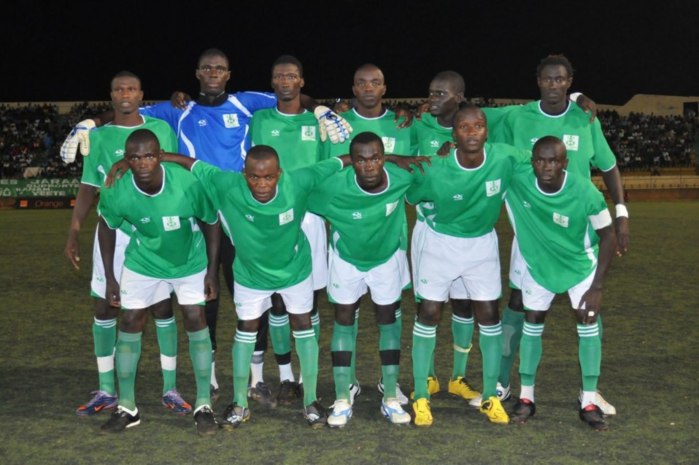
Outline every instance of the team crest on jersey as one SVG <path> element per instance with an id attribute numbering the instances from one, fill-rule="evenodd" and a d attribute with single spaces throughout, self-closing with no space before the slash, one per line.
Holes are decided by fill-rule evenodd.
<path id="1" fill-rule="evenodd" d="M 279 226 L 284 225 L 293 221 L 294 219 L 294 212 L 293 208 L 285 212 L 279 214 Z"/>
<path id="2" fill-rule="evenodd" d="M 569 224 L 569 217 L 562 215 L 558 213 L 554 212 L 553 215 L 553 222 L 565 228 L 567 228 Z"/>
<path id="3" fill-rule="evenodd" d="M 280 135 L 280 131 L 278 129 L 274 129 L 270 131 L 270 136 L 273 137 L 279 137 Z"/>
<path id="4" fill-rule="evenodd" d="M 226 128 L 240 127 L 239 126 L 238 115 L 236 114 L 224 114 L 223 117 L 224 124 Z"/>
<path id="5" fill-rule="evenodd" d="M 396 143 L 396 139 L 392 137 L 381 137 L 384 147 L 385 153 L 392 153 L 395 151 Z"/>
<path id="6" fill-rule="evenodd" d="M 301 140 L 304 141 L 316 141 L 316 127 L 314 126 L 302 126 L 301 129 Z"/>
<path id="7" fill-rule="evenodd" d="M 562 138 L 562 140 L 567 150 L 569 150 L 578 151 L 579 147 L 579 136 L 577 135 L 570 135 L 564 134 Z"/>
<path id="8" fill-rule="evenodd" d="M 165 231 L 171 231 L 175 230 L 180 229 L 180 218 L 177 216 L 165 216 L 167 217 L 162 217 L 163 225 Z"/>
<path id="9" fill-rule="evenodd" d="M 485 185 L 486 191 L 486 195 L 489 197 L 499 194 L 501 189 L 501 181 L 502 180 L 499 179 L 492 181 L 486 181 Z"/>
<path id="10" fill-rule="evenodd" d="M 396 209 L 398 205 L 398 201 L 397 201 L 390 203 L 386 204 L 386 216 L 388 216 Z"/>
<path id="11" fill-rule="evenodd" d="M 356 211 L 352 213 L 352 218 L 355 220 L 359 220 L 363 218 L 363 216 L 361 212 Z"/>

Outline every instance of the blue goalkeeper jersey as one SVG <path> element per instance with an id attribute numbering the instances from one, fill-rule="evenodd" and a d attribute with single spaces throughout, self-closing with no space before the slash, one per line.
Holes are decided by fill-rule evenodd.
<path id="1" fill-rule="evenodd" d="M 223 170 L 239 172 L 243 170 L 244 160 L 250 147 L 249 124 L 253 114 L 256 110 L 270 108 L 276 106 L 276 97 L 273 93 L 253 92 L 239 92 L 229 95 L 222 105 L 215 106 L 206 106 L 190 101 L 184 110 L 173 107 L 169 101 L 142 108 L 140 113 L 162 119 L 169 123 L 177 135 L 179 153 L 204 161 Z"/>

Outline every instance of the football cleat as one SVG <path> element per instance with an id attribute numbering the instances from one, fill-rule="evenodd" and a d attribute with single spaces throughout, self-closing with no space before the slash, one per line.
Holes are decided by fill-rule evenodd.
<path id="1" fill-rule="evenodd" d="M 448 386 L 448 392 L 453 395 L 458 396 L 466 400 L 471 400 L 480 397 L 480 393 L 471 387 L 470 385 L 464 377 L 460 376 L 455 379 L 450 380 Z"/>
<path id="2" fill-rule="evenodd" d="M 277 396 L 277 403 L 281 405 L 290 405 L 297 401 L 301 396 L 300 385 L 294 381 L 284 380 L 281 384 L 279 392 Z"/>
<path id="3" fill-rule="evenodd" d="M 105 434 L 118 433 L 122 432 L 126 429 L 140 425 L 140 417 L 137 408 L 133 414 L 132 414 L 122 407 L 118 407 L 117 410 L 112 413 L 108 421 L 100 427 L 101 433 Z"/>
<path id="4" fill-rule="evenodd" d="M 508 401 L 511 397 L 511 390 L 510 386 L 504 387 L 498 382 L 496 386 L 496 390 L 498 398 L 501 402 Z M 476 408 L 480 408 L 482 401 L 482 396 L 480 395 L 475 398 L 469 401 L 469 405 Z"/>
<path id="5" fill-rule="evenodd" d="M 440 384 L 438 380 L 435 376 L 428 376 L 427 381 L 427 385 L 428 393 L 432 396 L 440 392 L 441 388 Z M 414 399 L 415 394 L 413 390 L 410 395 L 410 399 Z"/>
<path id="6" fill-rule="evenodd" d="M 303 411 L 303 415 L 307 422 L 311 428 L 316 429 L 324 427 L 327 423 L 327 417 L 324 409 L 317 400 L 311 404 L 304 407 Z"/>
<path id="7" fill-rule="evenodd" d="M 501 401 L 495 396 L 491 396 L 490 398 L 482 403 L 480 408 L 480 412 L 486 415 L 490 422 L 498 424 L 508 424 L 510 420 L 508 415 L 502 405 Z"/>
<path id="8" fill-rule="evenodd" d="M 361 393 L 362 392 L 360 384 L 358 382 L 351 384 L 349 388 L 350 396 L 350 403 L 353 404 L 355 400 Z"/>
<path id="9" fill-rule="evenodd" d="M 513 423 L 524 424 L 532 417 L 533 417 L 536 411 L 535 403 L 528 399 L 524 398 L 520 398 L 515 405 L 511 414 L 510 419 Z"/>
<path id="10" fill-rule="evenodd" d="M 352 415 L 352 406 L 348 400 L 342 399 L 337 399 L 334 404 L 327 419 L 328 426 L 332 428 L 340 428 L 345 427 Z"/>
<path id="11" fill-rule="evenodd" d="M 599 391 L 596 391 L 596 397 L 594 403 L 598 406 L 605 416 L 616 415 L 616 410 L 615 406 L 606 401 L 603 397 Z M 580 389 L 578 401 L 580 405 L 582 401 L 582 391 Z"/>
<path id="12" fill-rule="evenodd" d="M 92 399 L 87 403 L 80 406 L 76 409 L 76 414 L 79 416 L 87 416 L 96 414 L 103 410 L 112 410 L 117 407 L 118 399 L 116 395 L 111 395 L 104 391 L 94 391 L 90 394 L 93 395 Z"/>
<path id="13" fill-rule="evenodd" d="M 609 427 L 604 418 L 604 415 L 600 407 L 594 404 L 590 404 L 584 408 L 580 408 L 579 415 L 580 419 L 585 422 L 591 427 L 597 431 L 607 431 Z"/>
<path id="14" fill-rule="evenodd" d="M 390 398 L 382 401 L 381 408 L 381 412 L 390 423 L 400 425 L 410 423 L 411 419 L 410 415 L 402 408 L 400 401 L 396 398 Z"/>
<path id="15" fill-rule="evenodd" d="M 414 424 L 417 426 L 431 426 L 433 423 L 433 418 L 431 412 L 430 403 L 428 399 L 424 398 L 419 398 L 412 404 L 414 415 Z"/>
<path id="16" fill-rule="evenodd" d="M 237 428 L 241 423 L 246 422 L 250 419 L 250 410 L 246 407 L 242 407 L 234 403 L 235 404 L 229 404 L 223 412 L 220 427 L 227 430 L 231 430 Z"/>
<path id="17" fill-rule="evenodd" d="M 406 395 L 401 391 L 399 383 L 396 383 L 396 398 L 401 405 L 406 405 L 410 402 L 409 401 Z M 383 380 L 380 380 L 377 386 L 378 391 L 383 395 L 384 393 L 384 387 Z"/>
<path id="18" fill-rule="evenodd" d="M 176 389 L 171 389 L 164 394 L 161 401 L 163 405 L 167 408 L 180 415 L 184 415 L 188 414 L 192 412 L 192 408 L 190 404 L 183 399 Z"/>
<path id="19" fill-rule="evenodd" d="M 258 382 L 255 386 L 249 386 L 247 394 L 248 398 L 257 401 L 259 404 L 271 407 L 273 408 L 277 406 L 277 402 L 273 395 L 271 390 L 266 383 L 262 382 Z"/>
<path id="20" fill-rule="evenodd" d="M 201 436 L 208 436 L 216 434 L 219 426 L 214 417 L 214 415 L 211 409 L 207 404 L 198 409 L 194 414 L 194 419 L 198 434 Z"/>

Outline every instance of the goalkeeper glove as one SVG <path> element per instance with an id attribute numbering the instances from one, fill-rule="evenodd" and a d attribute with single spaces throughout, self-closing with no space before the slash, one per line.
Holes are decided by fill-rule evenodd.
<path id="1" fill-rule="evenodd" d="M 320 105 L 315 108 L 314 114 L 319 124 L 321 140 L 324 141 L 329 138 L 331 142 L 335 144 L 344 142 L 349 139 L 349 136 L 352 131 L 350 124 L 343 118 L 334 112 L 328 107 Z"/>
<path id="2" fill-rule="evenodd" d="M 61 158 L 65 164 L 74 163 L 77 153 L 78 147 L 80 147 L 80 151 L 83 156 L 87 156 L 90 150 L 89 143 L 89 131 L 95 127 L 95 122 L 91 119 L 87 119 L 78 123 L 71 131 L 61 146 L 60 153 Z"/>

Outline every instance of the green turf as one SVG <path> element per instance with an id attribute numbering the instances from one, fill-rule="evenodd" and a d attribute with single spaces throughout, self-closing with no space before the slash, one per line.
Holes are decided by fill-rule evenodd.
<path id="1" fill-rule="evenodd" d="M 1 324 L 0 333 L 0 464 L 187 464 L 191 463 L 288 464 L 427 464 L 450 463 L 489 464 L 699 464 L 699 387 L 699 293 L 695 278 L 699 256 L 699 202 L 632 203 L 632 250 L 625 258 L 615 260 L 608 275 L 604 294 L 605 336 L 601 390 L 620 412 L 609 420 L 611 431 L 597 434 L 578 419 L 576 402 L 579 383 L 575 326 L 564 298 L 557 298 L 544 333 L 544 355 L 537 381 L 537 413 L 527 426 L 495 426 L 460 400 L 441 393 L 432 399 L 435 426 L 427 429 L 390 426 L 379 414 L 377 334 L 370 306 L 362 306 L 357 373 L 364 390 L 355 405 L 354 417 L 346 429 L 312 431 L 304 424 L 300 405 L 267 410 L 252 405 L 252 420 L 232 433 L 222 432 L 212 438 L 198 438 L 191 417 L 174 416 L 160 405 L 161 381 L 154 327 L 148 322 L 136 389 L 143 424 L 120 435 L 107 437 L 97 434 L 107 414 L 79 420 L 73 411 L 98 386 L 91 334 L 92 308 L 88 294 L 94 216 L 82 233 L 83 267 L 76 273 L 62 255 L 71 211 L 0 211 L 1 248 L 0 253 Z M 213 409 L 219 414 L 232 397 L 230 346 L 236 319 L 225 290 L 219 325 L 218 371 L 222 395 Z M 329 346 L 331 327 L 331 308 L 323 300 L 319 392 L 325 406 L 333 401 Z M 411 331 L 415 309 L 410 293 L 406 292 L 403 307 L 404 323 L 401 386 L 408 392 L 412 383 L 410 363 Z M 437 370 L 445 390 L 451 370 L 451 337 L 447 312 L 439 329 Z M 185 399 L 192 400 L 195 392 L 185 335 L 180 336 L 178 384 Z M 476 334 L 469 366 L 469 381 L 480 388 L 480 359 Z M 508 264 L 510 232 L 503 221 L 499 226 L 504 269 Z M 275 388 L 278 380 L 272 355 L 268 353 L 264 376 Z"/>

